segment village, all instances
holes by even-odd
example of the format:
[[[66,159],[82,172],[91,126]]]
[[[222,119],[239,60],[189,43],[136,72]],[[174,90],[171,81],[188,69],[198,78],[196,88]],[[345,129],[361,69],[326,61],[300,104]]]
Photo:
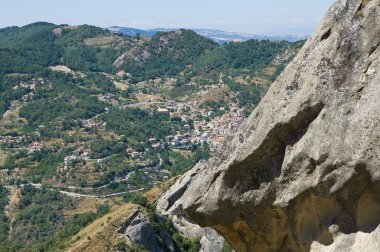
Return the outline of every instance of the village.
[[[244,110],[239,108],[236,104],[229,104],[228,112],[224,106],[218,108],[220,116],[214,116],[218,111],[210,110],[206,108],[201,108],[198,101],[178,102],[174,100],[170,100],[166,102],[165,107],[159,108],[156,110],[160,113],[165,113],[169,114],[170,118],[180,118],[184,124],[182,125],[181,134],[167,136],[162,142],[167,142],[172,149],[178,149],[189,150],[192,144],[208,145],[211,151],[217,151],[221,147],[223,142],[227,136],[233,134],[244,119]],[[156,141],[152,146],[158,147],[157,139]]]
[[[212,151],[216,151],[221,148],[223,142],[227,136],[234,133],[245,118],[244,110],[239,108],[237,104],[229,103],[228,108],[224,107],[217,108],[218,111],[208,109],[203,106],[200,106],[198,101],[189,101],[183,102],[172,100],[167,101],[156,108],[156,112],[160,114],[165,114],[177,123],[173,123],[174,130],[177,134],[167,136],[163,139],[149,138],[149,143],[153,149],[164,147],[186,151],[190,151],[192,145],[198,145],[207,146]],[[0,144],[22,144],[29,153],[36,151],[40,151],[43,147],[43,143],[38,141],[32,141],[30,140],[37,137],[21,136],[0,135]],[[93,160],[99,163],[104,162],[104,159],[91,159],[91,150],[80,147],[71,154],[62,160],[64,164],[68,165],[76,161],[81,160],[88,161]],[[96,130],[98,130],[105,126],[105,122],[95,120],[95,118],[84,121],[84,127]],[[133,160],[139,161],[146,156],[146,151],[139,152],[130,146],[127,150],[128,157]],[[105,114],[109,109],[105,107]],[[218,116],[214,115],[218,112]]]
[[[39,151],[42,149],[43,145],[42,143],[38,141],[33,141],[36,139],[36,135],[31,136],[31,135],[14,136],[10,135],[0,135],[0,145],[7,146],[5,147],[12,148],[21,147],[21,146],[30,153],[32,153],[35,151]]]
[[[175,170],[169,171],[167,165],[175,167],[180,170],[186,166],[171,155],[167,159],[166,168],[163,164],[159,153],[177,153],[183,159],[191,157],[200,149],[209,153],[218,151],[222,146],[226,138],[234,133],[245,119],[245,113],[244,108],[240,107],[235,95],[229,94],[227,99],[220,98],[210,99],[203,93],[188,99],[163,98],[147,93],[138,92],[136,96],[141,95],[136,100],[129,102],[110,92],[103,94],[97,94],[96,98],[104,103],[103,109],[90,118],[80,119],[76,131],[63,131],[60,138],[51,138],[46,136],[46,126],[41,124],[35,131],[25,133],[19,132],[8,134],[6,130],[0,136],[0,145],[3,150],[1,165],[4,166],[7,158],[22,152],[25,157],[34,158],[34,157],[50,155],[49,153],[60,153],[60,161],[55,165],[57,174],[71,174],[75,177],[93,170],[93,174],[99,177],[100,181],[92,183],[94,188],[104,188],[114,182],[121,182],[132,185],[131,189],[136,189],[134,180],[144,178],[145,183],[155,184],[170,177],[175,175]],[[123,135],[115,133],[108,129],[107,125],[109,121],[105,120],[107,114],[115,110],[121,110],[141,109],[152,115],[161,115],[160,120],[165,121],[170,129],[170,134],[159,137],[152,135],[148,137],[146,142],[141,142],[137,145],[124,142],[124,149],[117,152],[110,152],[104,155],[99,155],[93,148],[92,143],[99,137],[104,140],[113,135],[112,144],[122,143]],[[125,170],[116,176],[112,174],[112,179],[102,179],[101,176],[115,169],[114,156],[122,157]],[[226,85],[220,83],[203,87],[204,92],[213,92],[228,89]],[[20,102],[24,104],[30,103],[35,93],[31,92],[21,97]],[[74,179],[70,178],[75,183],[80,183]],[[7,178],[18,177],[14,175]],[[33,165],[33,161],[28,164]]]

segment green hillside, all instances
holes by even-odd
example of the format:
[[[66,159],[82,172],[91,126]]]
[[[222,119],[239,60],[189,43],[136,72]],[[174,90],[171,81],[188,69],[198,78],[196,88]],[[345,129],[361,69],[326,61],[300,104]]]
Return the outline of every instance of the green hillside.
[[[206,55],[218,46],[210,40],[200,36],[189,30],[181,30],[176,32],[164,33],[158,33],[149,40],[138,46],[129,50],[133,53],[124,59],[126,61],[121,64],[120,69],[128,69],[134,78],[130,81],[135,82],[166,76],[175,76],[177,75],[201,56]]]
[[[115,208],[136,197],[136,192],[148,190],[186,171],[202,159],[207,159],[220,147],[221,141],[234,132],[250,111],[255,108],[272,82],[298,51],[303,43],[256,41],[219,45],[189,30],[159,33],[150,38],[117,35],[98,27],[86,25],[77,26],[59,25],[40,22],[21,27],[0,28],[0,211],[0,250],[11,251],[60,251],[69,246],[80,229],[106,213],[111,206]],[[83,198],[75,198],[76,193]],[[172,233],[180,240],[178,234]]]

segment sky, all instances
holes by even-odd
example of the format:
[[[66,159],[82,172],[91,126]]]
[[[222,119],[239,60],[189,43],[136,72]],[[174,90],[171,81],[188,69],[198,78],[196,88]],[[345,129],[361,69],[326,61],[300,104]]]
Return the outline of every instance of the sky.
[[[39,21],[45,21],[57,24],[68,24],[73,25],[88,24],[103,27],[122,26],[146,29],[153,28],[194,28],[217,29],[228,31],[264,35],[310,33],[316,26],[334,0],[228,0],[117,0],[63,0],[59,1],[49,0],[0,0],[0,27],[15,26],[20,26]]]

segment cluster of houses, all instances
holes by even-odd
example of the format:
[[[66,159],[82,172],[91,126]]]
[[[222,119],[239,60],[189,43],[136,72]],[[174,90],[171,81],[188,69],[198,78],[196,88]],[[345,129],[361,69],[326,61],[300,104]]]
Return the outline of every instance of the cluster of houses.
[[[245,117],[244,110],[239,108],[237,104],[231,103],[229,105],[229,112],[225,111],[225,107],[220,107],[219,110],[224,111],[224,114],[211,119],[212,114],[216,112],[205,108],[199,108],[199,101],[194,101],[178,102],[174,100],[170,100],[165,103],[166,106],[157,110],[158,113],[168,113],[172,119],[174,117],[179,117],[184,124],[183,127],[184,134],[180,134],[173,136],[167,136],[165,140],[171,148],[178,149],[188,150],[192,144],[202,144],[200,145],[208,144],[211,150],[215,150],[219,149],[227,136],[235,132],[244,119]],[[153,147],[159,147],[159,144],[151,142]],[[193,121],[193,126],[186,122]],[[203,118],[203,120],[198,120],[198,118]]]
[[[90,153],[90,151],[89,150],[85,150],[82,148],[80,148],[76,150],[72,153],[72,155],[64,157],[64,163],[67,164],[71,164],[77,161],[78,160],[84,160],[86,161],[91,160]],[[99,159],[97,160],[96,160],[99,164],[103,160]]]
[[[13,136],[9,135],[5,136],[0,135],[0,144],[19,144],[23,143],[22,146],[25,146],[26,144],[26,148],[29,153],[32,153],[36,151],[40,151],[43,147],[43,144],[37,141],[32,142],[32,143],[29,142],[30,140],[28,136]]]
[[[102,101],[107,100],[108,100],[108,101],[116,97],[117,96],[111,93],[108,93],[104,95],[102,94],[98,94],[97,97],[99,100],[104,100]]]
[[[36,151],[40,151],[41,150],[43,146],[42,143],[41,143],[37,141],[36,141],[32,143],[31,143],[29,147],[29,152],[31,152],[31,153]]]
[[[23,138],[22,137],[12,136],[0,136],[0,144],[5,143],[19,143],[23,141]]]
[[[192,144],[196,143],[195,142],[190,133],[186,133],[184,134],[178,134],[174,136],[167,136],[166,139],[167,142],[171,148],[176,149],[189,150]]]
[[[135,148],[129,147],[127,150],[128,155],[133,159],[137,161],[139,161],[147,155],[147,153],[145,152],[139,152],[134,149]]]
[[[193,122],[198,127],[194,127],[198,130],[201,129],[201,132],[198,132],[198,134],[207,132],[208,136],[207,138],[207,142],[209,145],[211,150],[215,150],[220,149],[226,137],[234,133],[242,123],[244,119],[244,110],[239,109],[235,112],[231,112],[227,113],[220,117],[216,117],[215,119],[207,123],[203,121],[201,122]]]
[[[160,141],[159,141],[154,137],[153,137],[149,139],[149,141],[151,145],[151,147],[155,149],[161,147],[161,145]]]
[[[178,102],[174,100],[169,100],[162,106],[157,108],[156,112],[162,114],[167,114],[172,118],[176,117],[181,119],[180,129],[176,135],[170,135],[165,137],[165,139],[157,139],[154,137],[149,138],[150,146],[154,149],[163,147],[164,143],[172,149],[187,150],[191,150],[192,145],[197,144],[204,145],[208,145],[211,151],[220,149],[227,136],[233,134],[241,124],[245,117],[244,110],[239,108],[237,104],[230,102],[226,110],[224,106],[217,109],[223,112],[221,116],[212,116],[216,111],[202,107],[199,101],[192,101]],[[67,164],[73,163],[77,160],[90,160],[90,152],[79,149],[71,155],[64,158],[64,162]],[[128,155],[132,160],[139,161],[147,156],[147,151],[137,151],[130,146],[127,150]],[[105,126],[105,122],[95,122],[91,120],[87,120],[84,127],[99,129]],[[102,99],[113,99],[113,94],[109,94],[97,98]],[[103,160],[97,160],[98,163]]]

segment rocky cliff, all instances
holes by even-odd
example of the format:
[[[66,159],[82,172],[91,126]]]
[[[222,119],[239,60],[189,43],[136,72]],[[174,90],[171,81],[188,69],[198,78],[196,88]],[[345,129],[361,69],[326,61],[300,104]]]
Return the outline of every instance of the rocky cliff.
[[[221,233],[237,251],[380,251],[380,47],[380,0],[339,0],[331,7],[316,31],[293,61],[271,87],[266,96],[235,135],[226,141],[220,153],[206,163],[200,163],[185,175],[159,200],[158,207],[164,212],[185,211],[192,220],[205,227],[211,227]]]

